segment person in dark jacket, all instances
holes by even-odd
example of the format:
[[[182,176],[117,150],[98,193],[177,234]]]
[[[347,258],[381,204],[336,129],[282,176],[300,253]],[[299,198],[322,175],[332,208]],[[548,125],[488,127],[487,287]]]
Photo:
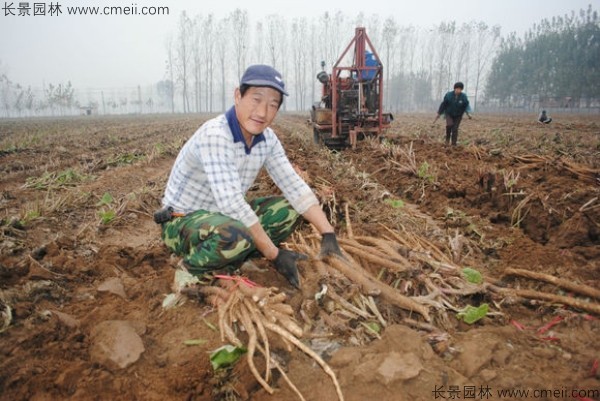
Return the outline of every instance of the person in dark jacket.
[[[446,122],[446,137],[445,142],[447,146],[452,139],[452,145],[457,146],[458,131],[463,115],[466,111],[467,116],[471,119],[471,109],[467,95],[463,93],[464,85],[461,81],[454,84],[454,90],[446,93],[441,104],[440,104],[435,121],[439,118],[441,114],[445,114]]]
[[[550,118],[547,114],[546,110],[542,110],[541,114],[539,115],[538,120],[541,123],[548,124],[552,122],[552,118]]]

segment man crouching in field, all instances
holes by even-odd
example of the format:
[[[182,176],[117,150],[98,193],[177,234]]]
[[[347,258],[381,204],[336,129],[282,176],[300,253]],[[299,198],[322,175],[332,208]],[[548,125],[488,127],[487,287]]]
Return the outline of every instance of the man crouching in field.
[[[169,216],[158,221],[162,224],[162,238],[169,249],[181,257],[191,273],[197,275],[237,264],[257,250],[274,265],[275,269],[287,278],[292,285],[299,288],[297,261],[307,258],[303,255],[277,246],[294,231],[301,215],[316,227],[322,235],[321,255],[341,254],[334,230],[321,209],[314,193],[295,171],[288,159],[280,142],[270,126],[287,94],[281,75],[272,67],[264,65],[252,65],[245,71],[234,93],[234,105],[226,113],[204,123],[183,146],[172,168],[162,203]],[[284,195],[259,198],[248,201],[244,196],[255,180],[263,166]]]

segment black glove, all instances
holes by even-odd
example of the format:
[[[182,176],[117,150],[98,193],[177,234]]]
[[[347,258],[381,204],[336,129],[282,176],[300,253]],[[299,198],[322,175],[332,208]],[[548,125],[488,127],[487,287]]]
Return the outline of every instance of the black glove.
[[[294,287],[299,289],[300,287],[297,265],[297,260],[306,260],[309,258],[305,255],[284,249],[279,249],[278,255],[274,261],[274,265],[277,271],[283,275]]]
[[[322,233],[321,250],[319,256],[322,258],[331,255],[336,255],[345,258],[342,254],[341,250],[337,241],[336,234],[334,233],[327,233],[323,234]]]

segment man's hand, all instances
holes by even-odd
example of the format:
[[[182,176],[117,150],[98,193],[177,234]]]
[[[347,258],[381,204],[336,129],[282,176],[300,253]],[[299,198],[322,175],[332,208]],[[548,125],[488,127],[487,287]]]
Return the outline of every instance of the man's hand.
[[[331,255],[336,255],[345,258],[342,254],[341,250],[337,241],[336,234],[334,233],[322,233],[321,250],[319,256],[322,258]]]
[[[277,271],[283,275],[295,288],[299,289],[300,287],[298,271],[297,266],[297,261],[302,260],[306,260],[309,258],[305,255],[284,249],[279,249],[277,256],[274,261],[274,265]]]
[[[466,113],[468,118],[471,119],[472,119],[472,116],[468,113]]]

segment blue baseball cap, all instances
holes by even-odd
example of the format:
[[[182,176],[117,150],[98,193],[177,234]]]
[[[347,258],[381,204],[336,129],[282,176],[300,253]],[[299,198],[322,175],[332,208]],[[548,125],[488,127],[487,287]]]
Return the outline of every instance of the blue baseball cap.
[[[258,64],[249,66],[244,73],[240,81],[240,85],[270,87],[278,91],[288,97],[288,93],[284,90],[285,86],[281,74],[272,67],[267,65]]]

